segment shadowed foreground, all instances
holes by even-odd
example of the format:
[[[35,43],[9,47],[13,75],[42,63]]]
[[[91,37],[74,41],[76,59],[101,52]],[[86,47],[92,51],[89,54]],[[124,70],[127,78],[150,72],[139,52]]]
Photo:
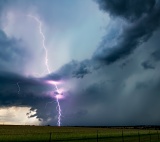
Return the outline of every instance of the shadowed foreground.
[[[9,142],[7,141],[16,142],[21,142],[19,141],[26,142],[32,141],[39,142],[63,141],[82,142],[133,142],[160,142],[160,135],[159,137],[160,130],[156,130],[152,128],[142,128],[136,127],[138,128],[130,127],[113,127],[109,128],[91,127],[62,127],[42,126],[25,126],[5,125],[0,125],[0,141]]]

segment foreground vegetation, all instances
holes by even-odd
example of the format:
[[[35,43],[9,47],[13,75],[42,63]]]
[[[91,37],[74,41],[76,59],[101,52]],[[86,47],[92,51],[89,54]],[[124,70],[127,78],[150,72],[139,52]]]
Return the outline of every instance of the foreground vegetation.
[[[0,125],[0,141],[15,141],[44,141],[42,142],[49,141],[62,141],[89,142],[97,142],[95,141],[102,142],[160,142],[160,135],[159,137],[160,130],[147,129],[143,129],[123,128],[122,127],[116,128],[108,128],[80,127],[62,127],[42,126],[24,126],[4,125]]]

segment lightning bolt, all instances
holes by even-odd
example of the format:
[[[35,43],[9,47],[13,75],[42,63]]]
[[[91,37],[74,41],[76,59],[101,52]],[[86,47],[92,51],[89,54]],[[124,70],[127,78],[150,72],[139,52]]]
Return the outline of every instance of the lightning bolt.
[[[58,96],[56,96],[57,105],[58,109],[58,126],[62,125],[61,124],[61,109],[59,101]]]
[[[42,43],[45,53],[45,63],[47,70],[49,74],[51,73],[48,63],[48,53],[47,49],[45,45],[45,37],[42,31],[42,22],[36,17],[32,15],[28,15],[29,17],[34,19],[38,24],[39,32],[42,38]]]
[[[44,49],[45,53],[45,65],[47,70],[49,74],[51,73],[48,62],[48,53],[45,43],[45,36],[42,30],[42,22],[36,17],[32,15],[28,15],[29,17],[35,20],[38,24],[39,32],[42,38],[42,45]],[[58,120],[57,125],[60,126],[61,126],[61,109],[59,101],[59,97],[58,96],[60,95],[56,95],[56,99],[58,111]],[[57,85],[55,84],[57,83],[53,83],[54,86],[58,94],[60,94],[60,92]]]

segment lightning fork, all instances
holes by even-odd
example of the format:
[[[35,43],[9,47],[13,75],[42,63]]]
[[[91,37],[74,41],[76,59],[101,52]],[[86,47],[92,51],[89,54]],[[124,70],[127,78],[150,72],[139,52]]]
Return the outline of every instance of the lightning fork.
[[[42,43],[45,53],[45,62],[46,68],[49,74],[51,73],[48,63],[48,53],[47,49],[45,45],[45,36],[42,30],[42,22],[36,17],[32,15],[28,15],[29,17],[34,19],[38,24],[39,32],[42,38]],[[58,126],[61,126],[61,109],[58,96],[56,96],[57,105],[58,109],[58,123],[57,121]],[[58,93],[59,95],[60,92],[57,85],[54,83],[54,86],[56,90]]]

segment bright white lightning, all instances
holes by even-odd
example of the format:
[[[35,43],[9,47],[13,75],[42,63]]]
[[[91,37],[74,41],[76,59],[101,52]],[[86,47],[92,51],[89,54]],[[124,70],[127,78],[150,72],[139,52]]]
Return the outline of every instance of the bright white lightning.
[[[45,36],[43,32],[42,31],[42,24],[40,20],[36,17],[32,15],[27,15],[32,18],[38,23],[39,31],[40,34],[42,38],[42,43],[45,53],[45,63],[47,70],[49,74],[51,73],[48,63],[48,53],[47,49],[45,45]],[[57,85],[55,85],[57,84],[53,82],[53,86],[54,85],[56,90],[58,94],[57,96],[56,94],[56,98],[58,110],[58,123],[57,121],[58,126],[61,126],[61,109],[59,101],[59,96],[60,92]]]
[[[48,54],[47,49],[45,45],[45,37],[42,31],[42,24],[40,20],[36,17],[31,15],[27,15],[30,17],[37,21],[37,22],[39,26],[39,32],[42,38],[42,43],[45,53],[45,64],[48,72],[50,75],[51,72],[49,68],[48,61]]]
[[[58,126],[62,125],[61,124],[61,109],[58,96],[56,96],[57,105],[58,109]]]

